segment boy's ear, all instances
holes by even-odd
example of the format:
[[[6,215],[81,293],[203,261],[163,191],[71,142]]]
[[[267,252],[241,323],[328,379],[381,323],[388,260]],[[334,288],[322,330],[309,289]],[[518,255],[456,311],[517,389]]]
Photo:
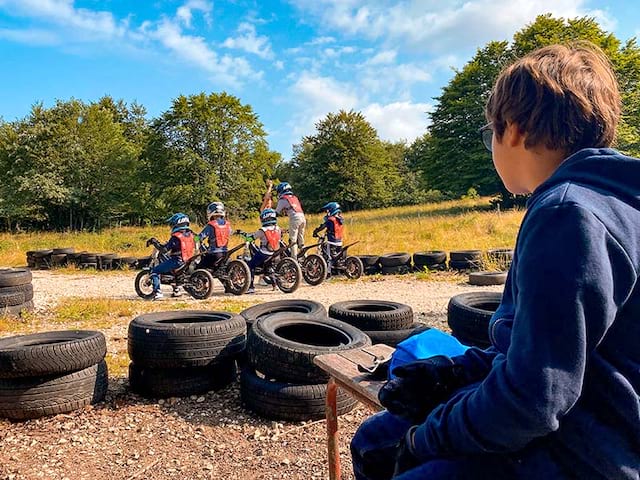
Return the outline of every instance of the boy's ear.
[[[505,131],[503,135],[503,142],[506,142],[507,145],[511,147],[516,147],[524,143],[525,137],[524,133],[522,132],[517,124],[507,121]]]

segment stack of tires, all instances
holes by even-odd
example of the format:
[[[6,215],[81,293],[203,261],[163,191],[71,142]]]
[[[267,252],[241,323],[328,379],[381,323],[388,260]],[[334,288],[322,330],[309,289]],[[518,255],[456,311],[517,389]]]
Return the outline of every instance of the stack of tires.
[[[130,322],[128,332],[128,352],[132,363],[129,366],[129,379],[131,390],[143,396],[160,398],[188,396],[222,388],[233,382],[237,376],[235,359],[246,347],[246,323],[240,315],[218,311],[195,311],[181,311],[159,312],[140,315]]]
[[[481,270],[483,265],[482,252],[481,250],[462,250],[458,251],[450,251],[449,266],[452,269],[462,271],[477,271]]]
[[[381,272],[381,266],[379,262],[380,257],[377,255],[356,255],[361,261],[364,268],[363,273],[366,275],[372,275],[377,274]]]
[[[400,274],[405,274],[410,272],[412,268],[411,265],[411,255],[407,253],[393,253],[380,256],[379,260],[381,267],[381,271],[383,275]]]
[[[241,373],[241,399],[246,407],[257,414],[270,419],[293,421],[311,420],[324,418],[328,375],[313,363],[316,355],[346,351],[371,345],[370,339],[361,331],[341,321],[306,313],[283,312],[263,316],[257,319],[249,332],[247,347],[248,364]],[[356,406],[356,400],[343,390],[338,390],[337,411],[339,415],[350,411]]]
[[[363,331],[371,340],[373,344],[383,343],[393,347],[407,338],[428,329],[426,325],[414,321],[414,314],[412,308],[408,305],[395,302],[379,300],[351,300],[332,304],[329,308],[329,316],[349,324]]]
[[[462,344],[484,348],[489,347],[491,343],[489,337],[489,322],[493,314],[497,309],[501,302],[502,294],[498,292],[471,292],[457,295],[452,297],[449,302],[447,310],[448,324],[452,331],[453,336],[457,338]]]
[[[495,264],[500,270],[504,271],[509,270],[513,259],[514,251],[513,249],[502,248],[498,249],[491,249],[487,251],[487,257],[490,262]]]
[[[108,389],[108,372],[104,357],[106,353],[106,340],[102,333],[95,331],[56,331],[0,339],[0,417],[15,419],[26,419],[69,412],[103,400]]]
[[[26,269],[0,269],[0,315],[6,315],[17,316],[26,311],[32,311],[34,307],[33,300],[33,296],[32,275],[30,270]]]
[[[445,251],[425,251],[423,252],[416,252],[413,256],[413,261],[414,271],[424,271],[425,269],[432,270],[442,270],[446,269],[446,264],[447,256]]]
[[[40,250],[27,251],[26,254],[27,266],[32,269],[42,270],[51,268],[51,256],[54,250],[48,249]]]

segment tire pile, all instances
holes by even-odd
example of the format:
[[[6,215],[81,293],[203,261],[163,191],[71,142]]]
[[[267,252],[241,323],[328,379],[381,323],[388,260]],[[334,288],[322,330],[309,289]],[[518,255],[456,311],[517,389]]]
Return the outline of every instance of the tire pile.
[[[327,375],[312,362],[317,355],[358,348],[371,344],[369,338],[362,332],[342,322],[328,318],[326,310],[322,304],[308,300],[281,300],[256,305],[241,312],[248,325],[247,360],[240,377],[240,389],[242,402],[247,408],[261,416],[276,420],[298,421],[324,418]],[[338,390],[337,414],[346,413],[354,408],[357,402],[348,393]]]
[[[146,397],[176,397],[194,395],[223,388],[233,382],[237,375],[235,358],[244,352],[246,344],[246,324],[243,318],[239,315],[221,311],[185,311],[158,312],[140,315],[130,322],[128,330],[128,351],[131,362],[129,366],[129,380],[132,391]]]
[[[20,316],[24,311],[32,311],[34,307],[33,298],[32,273],[27,269],[10,269],[0,269],[0,315]]]
[[[452,296],[448,304],[447,311],[447,316],[448,324],[452,331],[453,336],[457,338],[462,344],[484,348],[490,347],[491,343],[489,337],[489,322],[493,314],[497,309],[501,302],[502,294],[498,292],[470,292]]]
[[[380,300],[351,300],[332,304],[329,308],[329,317],[337,319],[349,324],[363,331],[371,340],[372,344],[382,343],[394,347],[399,343],[409,337],[428,329],[426,325],[414,321],[414,314],[411,306],[400,303]]]
[[[11,337],[0,339],[0,417],[20,420],[69,412],[103,400],[108,389],[108,371],[104,359],[106,352],[106,340],[102,333],[95,331],[58,331]]]
[[[46,270],[65,267],[72,265],[82,269],[113,270],[142,268],[150,263],[151,257],[145,257],[139,258],[126,256],[122,257],[114,253],[95,253],[84,251],[80,252],[76,252],[74,248],[53,248],[55,249],[35,250],[26,252],[27,266],[33,270]]]

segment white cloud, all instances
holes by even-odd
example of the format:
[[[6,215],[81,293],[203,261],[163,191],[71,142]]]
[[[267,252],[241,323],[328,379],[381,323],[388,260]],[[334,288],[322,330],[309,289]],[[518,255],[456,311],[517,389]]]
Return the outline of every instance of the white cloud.
[[[448,2],[437,2],[433,0],[382,0],[374,3],[363,0],[289,0],[307,15],[312,14],[323,24],[345,33],[369,38],[396,39],[422,51],[442,52],[457,48],[476,48],[491,40],[509,39],[515,32],[534,20],[537,15],[547,13],[568,18],[587,15],[595,17],[604,28],[611,30],[616,23],[604,10],[588,9],[586,0],[459,0]]]
[[[366,119],[377,129],[380,138],[391,141],[399,141],[406,140],[410,143],[416,138],[424,134],[429,123],[426,113],[432,110],[432,105],[427,103],[394,102],[389,104],[383,105],[376,103],[369,104],[361,110]]]
[[[185,35],[177,24],[165,18],[158,26],[156,30],[148,32],[150,36],[159,41],[163,46],[172,51],[181,59],[215,75],[215,79],[227,83],[233,84],[238,82],[243,78],[260,79],[263,72],[254,72],[247,61],[242,57],[220,56],[208,46],[204,38],[199,36]]]
[[[335,43],[336,39],[334,37],[328,36],[320,36],[322,37],[317,37],[310,41],[305,44],[312,46],[317,45],[323,45],[329,43]]]
[[[202,12],[206,22],[210,25],[211,23],[211,13],[213,9],[213,5],[212,2],[204,0],[188,0],[185,4],[179,7],[176,12],[176,16],[182,23],[185,27],[191,28],[192,25],[193,11],[198,11]]]
[[[0,29],[0,39],[5,39],[10,41],[32,45],[57,45],[60,41],[59,37],[55,34],[46,30],[34,29],[17,30],[7,29]]]
[[[268,36],[257,36],[255,26],[247,22],[243,22],[238,27],[239,36],[234,38],[227,38],[224,42],[222,46],[233,49],[240,49],[249,53],[251,53],[265,59],[271,59],[274,57]]]
[[[278,70],[282,70],[284,69],[284,65],[283,61],[279,60],[278,60],[274,62],[274,67]]]
[[[393,50],[386,50],[378,53],[367,61],[368,64],[372,65],[387,64],[394,63],[397,55],[397,51]]]

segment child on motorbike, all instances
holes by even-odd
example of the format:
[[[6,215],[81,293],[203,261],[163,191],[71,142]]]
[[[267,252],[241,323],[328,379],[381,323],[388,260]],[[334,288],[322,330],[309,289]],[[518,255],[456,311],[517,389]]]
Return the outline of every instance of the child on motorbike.
[[[274,209],[266,208],[260,214],[261,228],[249,235],[253,239],[260,242],[260,246],[252,245],[251,259],[247,262],[251,272],[251,282],[247,293],[255,293],[254,282],[255,272],[256,268],[264,264],[267,259],[269,259],[280,246],[281,236],[281,230],[277,223],[276,213]]]
[[[343,227],[344,221],[341,212],[341,207],[337,202],[333,201],[324,205],[321,210],[325,211],[326,215],[323,219],[323,223],[313,231],[313,236],[317,237],[322,230],[327,230],[327,240],[324,253],[328,268],[329,275],[332,269],[332,258],[340,253],[343,243]]]
[[[200,261],[199,268],[203,268],[212,270],[216,268],[227,252],[229,238],[232,233],[232,229],[230,224],[226,218],[225,205],[221,202],[212,202],[207,208],[207,217],[209,221],[199,235],[202,245],[205,239],[208,246],[205,254]]]
[[[150,277],[153,285],[153,299],[155,300],[163,298],[160,279],[161,274],[168,273],[180,267],[194,255],[195,247],[195,234],[191,231],[189,217],[183,213],[176,213],[167,220],[171,229],[171,236],[167,243],[163,245],[156,238],[150,238],[147,242],[148,247],[151,243],[169,258],[152,269]]]
[[[306,226],[306,219],[300,202],[297,196],[294,195],[291,185],[287,182],[282,182],[277,185],[276,190],[278,196],[278,200],[275,211],[278,215],[289,215],[289,240],[291,253],[293,258],[297,258],[298,248],[304,248],[304,237]]]

